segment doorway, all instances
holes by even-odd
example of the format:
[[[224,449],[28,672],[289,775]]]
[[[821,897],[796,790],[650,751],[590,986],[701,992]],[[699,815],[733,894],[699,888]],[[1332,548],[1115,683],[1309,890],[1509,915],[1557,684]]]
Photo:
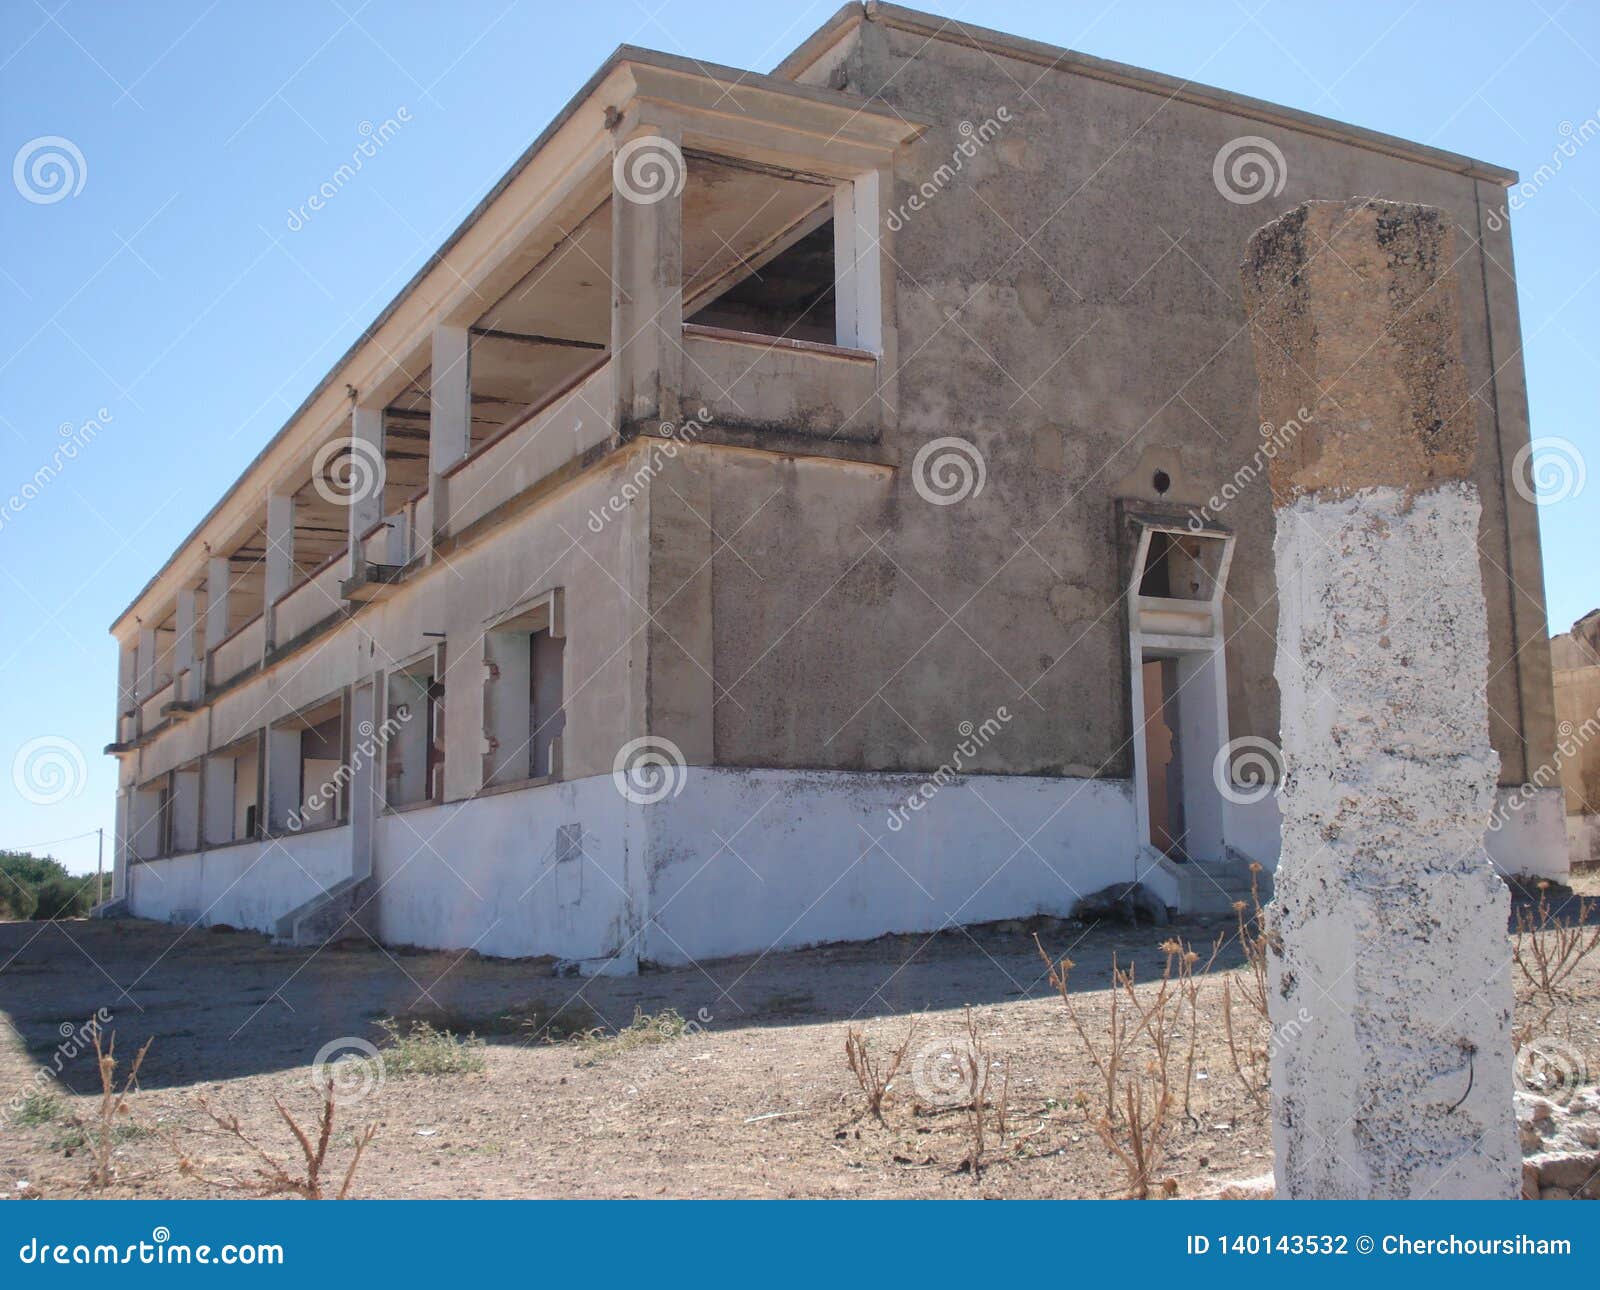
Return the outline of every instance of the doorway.
[[[1146,791],[1151,846],[1179,860],[1185,858],[1184,800],[1181,743],[1177,737],[1178,707],[1175,696],[1177,667],[1175,659],[1148,659],[1141,668],[1145,712],[1144,733],[1147,765]]]

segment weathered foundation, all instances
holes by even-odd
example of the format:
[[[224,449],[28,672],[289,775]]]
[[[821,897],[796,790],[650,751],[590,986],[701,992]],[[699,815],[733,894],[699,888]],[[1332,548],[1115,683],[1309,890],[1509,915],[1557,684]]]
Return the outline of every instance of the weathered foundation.
[[[1515,1197],[1519,1189],[1518,1151],[1512,1105],[1507,892],[1482,847],[1498,774],[1486,709],[1488,639],[1477,547],[1479,499],[1471,480],[1473,415],[1461,364],[1450,226],[1429,208],[1359,201],[1306,204],[1254,235],[1244,270],[1266,424],[1315,407],[1308,429],[1273,467],[1279,624],[1275,672],[1282,696],[1283,843],[1277,875],[1272,982],[1274,1133],[1278,1196],[1288,1197]]]

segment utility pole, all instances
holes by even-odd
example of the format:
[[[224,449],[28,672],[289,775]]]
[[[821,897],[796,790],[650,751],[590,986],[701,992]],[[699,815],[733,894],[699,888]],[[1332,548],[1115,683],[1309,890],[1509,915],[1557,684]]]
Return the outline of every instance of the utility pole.
[[[103,853],[104,831],[102,827],[97,829],[97,875],[96,904],[103,903],[105,898],[103,884]]]

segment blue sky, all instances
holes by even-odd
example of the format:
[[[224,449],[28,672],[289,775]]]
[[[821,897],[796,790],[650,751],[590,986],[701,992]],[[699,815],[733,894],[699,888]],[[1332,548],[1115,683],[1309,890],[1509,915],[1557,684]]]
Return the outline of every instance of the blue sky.
[[[836,3],[621,3],[605,7],[483,0],[424,3],[288,0],[266,6],[189,0],[139,4],[9,0],[0,9],[0,161],[25,153],[21,182],[0,183],[0,492],[10,496],[92,418],[102,426],[48,486],[0,526],[0,599],[7,628],[0,646],[0,847],[28,846],[113,824],[114,764],[98,752],[111,737],[116,655],[107,626],[348,346],[616,45],[628,42],[764,72],[834,12]],[[1600,119],[1600,8],[1518,0],[1495,4],[1091,3],[927,3],[935,12],[1316,112],[1512,167],[1531,177],[1572,131]],[[1568,440],[1600,472],[1595,410],[1600,361],[1600,137],[1579,147],[1512,217],[1534,435]],[[1550,619],[1558,631],[1600,602],[1600,476],[1577,495],[1540,508]],[[64,801],[26,801],[9,771],[26,744],[43,736],[70,740],[84,755]],[[27,201],[29,143],[66,139],[83,159],[69,196]],[[291,214],[386,120],[402,121],[353,183],[296,229]],[[44,848],[81,871],[94,868],[93,837]]]

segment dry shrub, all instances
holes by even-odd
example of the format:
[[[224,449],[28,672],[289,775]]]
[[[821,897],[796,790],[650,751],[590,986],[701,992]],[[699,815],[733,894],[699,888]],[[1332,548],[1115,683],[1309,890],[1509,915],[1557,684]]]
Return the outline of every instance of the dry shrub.
[[[111,1183],[113,1176],[112,1156],[116,1145],[126,1136],[122,1130],[129,1112],[128,1098],[137,1088],[137,1076],[153,1040],[149,1038],[138,1051],[118,1089],[116,1080],[115,1033],[111,1033],[103,1047],[98,1026],[93,1031],[98,1073],[101,1081],[101,1095],[93,1121],[86,1130],[92,1154],[91,1184],[103,1192]]]
[[[1578,898],[1575,915],[1553,910],[1549,898],[1549,882],[1539,881],[1537,905],[1531,910],[1520,904],[1516,911],[1516,931],[1512,941],[1512,958],[1518,970],[1516,994],[1518,1004],[1531,1010],[1533,1016],[1517,1028],[1517,1047],[1533,1038],[1548,1032],[1557,1010],[1576,1002],[1567,983],[1582,961],[1600,945],[1600,925],[1588,925],[1596,909],[1593,900]],[[1570,1036],[1570,1017],[1565,1025]]]
[[[865,1096],[865,1107],[853,1118],[857,1120],[868,1113],[884,1124],[882,1109],[889,1094],[893,1080],[903,1064],[917,1030],[917,1023],[913,1018],[901,1043],[882,1060],[874,1060],[870,1042],[862,1028],[847,1027],[844,1045],[847,1065]]]
[[[968,1043],[957,1059],[957,1068],[969,1096],[965,1108],[970,1147],[960,1169],[970,1172],[975,1181],[981,1174],[987,1145],[987,1116],[992,1106],[994,1114],[994,1126],[999,1143],[1004,1146],[1008,1124],[1010,1068],[1005,1065],[996,1099],[991,1102],[990,1092],[993,1071],[998,1064],[994,1059],[972,1009],[968,1005],[963,1014]]]
[[[656,1014],[647,1014],[636,1006],[633,1020],[629,1025],[610,1034],[601,1026],[573,1034],[571,1041],[579,1051],[578,1065],[593,1066],[607,1059],[639,1050],[667,1044],[702,1030],[700,1023],[687,1020],[674,1008],[667,1008]]]
[[[1204,982],[1221,950],[1220,937],[1204,962],[1191,946],[1173,937],[1161,945],[1165,959],[1162,975],[1140,995],[1134,967],[1122,968],[1113,956],[1111,986],[1103,1038],[1097,1041],[1090,1021],[1069,991],[1070,959],[1055,961],[1039,946],[1051,980],[1104,1086],[1103,1113],[1091,1119],[1096,1133],[1125,1168],[1127,1195],[1142,1199],[1150,1195],[1166,1157],[1173,1128],[1176,1080],[1181,1078],[1182,1114],[1189,1118],[1198,1056],[1198,1009]],[[1180,1034],[1187,1030],[1181,1061],[1174,1061]],[[1160,1185],[1170,1195],[1176,1188],[1168,1179]]]
[[[258,1161],[248,1174],[210,1175],[174,1142],[180,1173],[221,1189],[261,1197],[293,1195],[314,1200],[326,1199],[322,1177],[334,1128],[336,1105],[333,1079],[325,1077],[324,1100],[317,1123],[315,1144],[277,1097],[272,1097],[273,1104],[301,1150],[304,1172],[291,1173],[285,1165],[248,1136],[236,1115],[217,1111],[203,1096],[198,1097],[201,1107],[217,1126],[240,1142]],[[353,1153],[334,1198],[346,1200],[364,1152],[376,1134],[376,1127],[370,1124],[354,1138]]]
[[[1251,903],[1235,902],[1237,936],[1246,961],[1244,975],[1227,979],[1223,1000],[1223,1019],[1231,1066],[1237,1079],[1258,1108],[1264,1110],[1270,1103],[1270,1051],[1271,1025],[1269,1007],[1268,957],[1277,944],[1259,897],[1258,877],[1262,866],[1251,863]],[[1243,1016],[1235,1016],[1235,997],[1242,1003]]]
[[[1109,1016],[1106,1023],[1104,1044],[1097,1043],[1086,1019],[1069,992],[1070,973],[1075,964],[1070,958],[1052,959],[1035,933],[1034,938],[1036,946],[1046,966],[1050,984],[1059,994],[1072,1024],[1102,1081],[1104,1094],[1104,1118],[1111,1119],[1117,1115],[1117,1089],[1130,1038],[1128,1020],[1121,1007],[1122,991],[1116,986],[1122,975],[1114,953],[1112,960],[1113,987],[1108,996]]]

